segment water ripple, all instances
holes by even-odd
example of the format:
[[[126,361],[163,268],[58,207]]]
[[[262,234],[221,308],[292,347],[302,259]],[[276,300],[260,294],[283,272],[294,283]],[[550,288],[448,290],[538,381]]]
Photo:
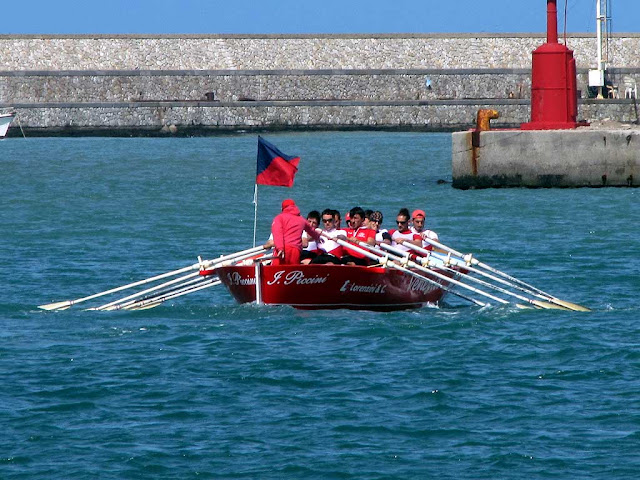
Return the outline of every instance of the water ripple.
[[[32,139],[3,142],[1,188],[7,201],[0,214],[5,230],[0,275],[6,280],[0,302],[0,364],[3,374],[0,402],[4,430],[0,440],[0,475],[3,479],[240,478],[443,479],[536,478],[635,479],[640,468],[637,452],[640,428],[640,352],[637,293],[640,289],[635,192],[623,189],[456,191],[435,181],[450,172],[450,136],[442,134],[336,132],[324,133],[273,134],[278,145],[304,155],[294,189],[286,192],[306,208],[380,206],[389,220],[400,207],[425,206],[430,224],[449,243],[563,298],[590,306],[594,312],[537,311],[498,306],[479,308],[450,297],[444,306],[407,312],[297,311],[290,308],[238,305],[218,287],[144,311],[97,312],[74,308],[59,312],[37,310],[36,304],[78,297],[194,263],[198,254],[206,257],[236,250],[252,238],[255,136],[190,139]],[[260,189],[260,215],[274,216],[282,199],[282,188]],[[350,171],[381,172],[363,199],[362,183],[343,173],[346,160]],[[269,221],[258,225],[258,238],[267,238]]]

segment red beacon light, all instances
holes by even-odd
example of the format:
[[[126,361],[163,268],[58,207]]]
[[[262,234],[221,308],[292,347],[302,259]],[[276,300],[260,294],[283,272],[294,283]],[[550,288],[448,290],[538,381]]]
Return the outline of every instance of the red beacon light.
[[[547,0],[547,41],[533,52],[532,57],[531,122],[521,124],[521,129],[529,130],[575,129],[578,125],[577,120],[577,97],[576,64],[572,51],[558,42],[557,23],[557,9],[556,0]]]

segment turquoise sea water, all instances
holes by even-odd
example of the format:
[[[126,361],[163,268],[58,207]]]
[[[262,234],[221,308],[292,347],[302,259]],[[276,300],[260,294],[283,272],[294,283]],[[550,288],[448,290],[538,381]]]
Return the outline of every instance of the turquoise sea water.
[[[89,312],[79,306],[62,312],[39,311],[38,304],[79,297],[195,263],[197,255],[209,258],[252,246],[256,135],[169,139],[8,139],[0,142],[0,229],[0,326],[0,479],[148,479],[226,478],[451,479],[638,478],[640,460],[639,191],[634,189],[510,190],[457,191],[437,180],[450,180],[450,136],[443,133],[270,133],[266,138],[302,160],[294,189],[260,186],[258,239],[265,239],[282,198],[294,197],[302,210],[336,208],[344,212],[354,205],[382,209],[387,227],[400,207],[426,209],[428,225],[447,243],[562,298],[590,306],[594,312],[525,311],[507,307],[480,308],[452,300],[447,307],[395,313],[339,311],[313,312],[235,304],[222,287],[215,287],[143,312]]]

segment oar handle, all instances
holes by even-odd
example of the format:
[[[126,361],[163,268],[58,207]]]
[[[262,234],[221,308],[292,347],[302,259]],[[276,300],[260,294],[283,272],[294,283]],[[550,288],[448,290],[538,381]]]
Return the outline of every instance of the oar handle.
[[[321,236],[336,242],[340,245],[357,252],[364,255],[368,258],[374,260],[378,260],[384,256],[384,254],[379,256],[365,250],[350,242],[343,240],[339,238],[333,238],[325,233],[326,232],[321,232]]]
[[[422,239],[433,246],[442,250],[446,251],[463,259],[467,262],[467,258],[470,258],[468,263],[477,262],[470,254],[464,254],[455,250],[454,249],[443,244],[435,240],[431,239],[427,237],[423,237]]]

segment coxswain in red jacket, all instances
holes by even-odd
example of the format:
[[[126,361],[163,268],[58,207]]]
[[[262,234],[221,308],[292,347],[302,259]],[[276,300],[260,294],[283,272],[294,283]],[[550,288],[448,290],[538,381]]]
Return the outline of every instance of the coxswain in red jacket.
[[[272,265],[281,265],[296,264],[300,263],[300,256],[302,248],[302,232],[305,231],[316,241],[320,241],[320,236],[308,223],[300,214],[300,210],[292,199],[287,199],[282,202],[282,212],[274,218],[271,229],[273,237],[275,253],[277,258],[273,260]]]

